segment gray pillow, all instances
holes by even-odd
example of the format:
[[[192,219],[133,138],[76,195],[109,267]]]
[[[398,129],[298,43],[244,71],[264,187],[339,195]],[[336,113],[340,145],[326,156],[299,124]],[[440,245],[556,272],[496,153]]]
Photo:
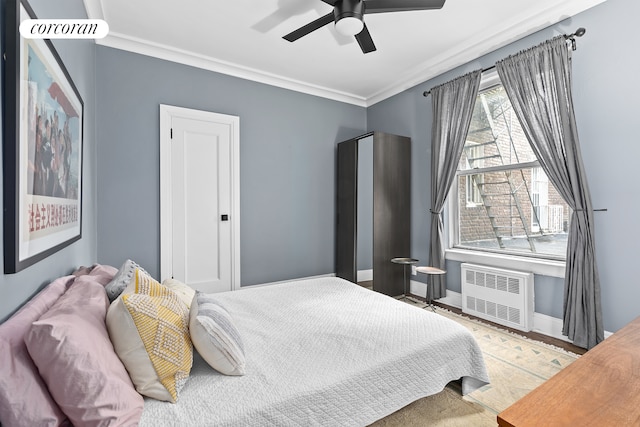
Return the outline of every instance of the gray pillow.
[[[193,344],[201,356],[212,368],[225,375],[245,375],[245,359],[244,346],[240,334],[227,310],[218,303],[214,296],[197,291],[191,304],[189,319],[190,319],[189,330]]]
[[[130,282],[137,268],[146,273],[146,271],[133,261],[128,258],[122,265],[119,270],[110,282],[105,287],[106,292],[110,302],[113,302],[124,290]]]

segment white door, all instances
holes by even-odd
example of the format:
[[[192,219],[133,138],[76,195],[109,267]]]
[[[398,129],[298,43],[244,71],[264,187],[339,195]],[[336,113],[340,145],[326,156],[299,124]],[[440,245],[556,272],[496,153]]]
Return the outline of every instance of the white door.
[[[195,289],[210,293],[232,290],[239,286],[239,250],[238,155],[238,117],[161,105],[161,279],[172,277],[189,285]]]

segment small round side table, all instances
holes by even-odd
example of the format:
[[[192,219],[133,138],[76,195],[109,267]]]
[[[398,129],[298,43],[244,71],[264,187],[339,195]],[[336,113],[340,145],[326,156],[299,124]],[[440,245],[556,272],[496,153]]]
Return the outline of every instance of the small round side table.
[[[446,271],[435,267],[425,266],[421,266],[416,268],[416,272],[428,275],[442,275],[446,273]],[[427,283],[427,287],[426,298],[428,306],[435,312],[435,307],[432,303],[433,288],[433,284],[430,279]]]
[[[405,258],[401,257],[399,258],[395,258],[391,259],[392,264],[393,263],[400,264],[404,265],[403,274],[403,279],[404,293],[403,297],[406,298],[407,296],[407,285],[406,270],[407,266],[414,264],[416,264],[419,260],[411,258]]]

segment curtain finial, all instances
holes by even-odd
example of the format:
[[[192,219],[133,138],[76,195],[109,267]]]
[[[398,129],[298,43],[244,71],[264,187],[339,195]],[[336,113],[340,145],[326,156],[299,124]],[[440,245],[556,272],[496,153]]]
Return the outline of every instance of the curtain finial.
[[[586,33],[586,29],[584,27],[580,27],[573,33],[568,35],[564,35],[564,36],[566,40],[570,40],[571,44],[572,50],[575,51],[577,47],[576,44],[576,37],[581,37]]]

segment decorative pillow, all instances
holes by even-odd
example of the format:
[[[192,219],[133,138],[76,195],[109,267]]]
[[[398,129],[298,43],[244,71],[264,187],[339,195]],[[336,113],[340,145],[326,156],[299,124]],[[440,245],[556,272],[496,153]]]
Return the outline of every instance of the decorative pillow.
[[[107,327],[116,352],[122,361],[139,393],[160,400],[174,402],[178,401],[179,393],[189,376],[193,358],[193,351],[188,329],[189,311],[174,292],[157,282],[140,269],[136,268],[134,286],[127,289],[110,307],[107,314]]]
[[[82,278],[90,279],[90,274],[78,278],[44,315],[34,322],[25,338],[27,348],[51,394],[62,410],[75,426],[122,425],[138,425],[144,404],[143,398],[136,392],[126,370],[114,351],[106,329],[105,318],[109,304],[103,285],[98,281],[78,280]]]
[[[112,302],[122,293],[132,280],[132,279],[137,268],[146,274],[149,274],[131,259],[127,259],[122,265],[115,276],[113,278],[105,287],[110,302]]]
[[[226,309],[216,303],[213,296],[197,291],[190,308],[190,331],[192,342],[198,352],[209,365],[220,373],[227,375],[245,375],[245,359],[244,346],[239,333]]]
[[[174,291],[181,301],[189,308],[193,299],[195,295],[195,290],[189,286],[175,279],[165,279],[161,284]]]
[[[45,313],[66,290],[75,277],[71,275],[59,278],[47,286],[30,300],[17,312],[10,318],[0,325],[0,423],[4,426],[53,426],[64,425],[68,423],[67,418],[55,402],[29,354],[24,339],[32,323]]]

